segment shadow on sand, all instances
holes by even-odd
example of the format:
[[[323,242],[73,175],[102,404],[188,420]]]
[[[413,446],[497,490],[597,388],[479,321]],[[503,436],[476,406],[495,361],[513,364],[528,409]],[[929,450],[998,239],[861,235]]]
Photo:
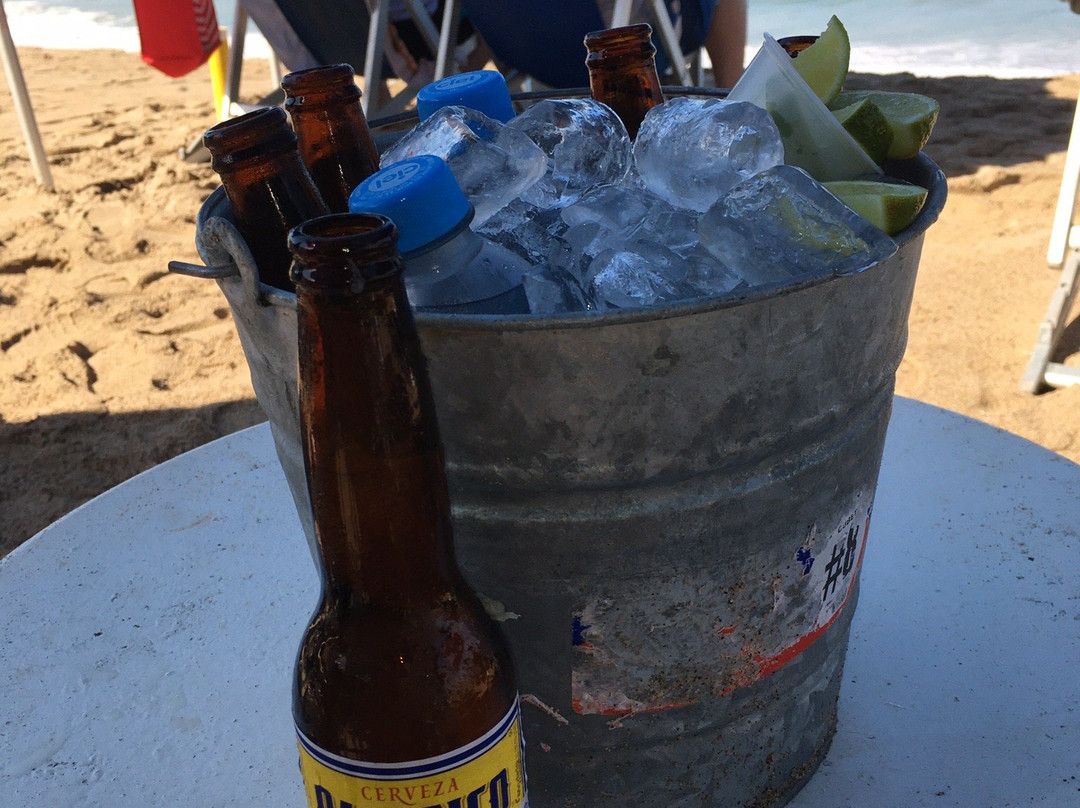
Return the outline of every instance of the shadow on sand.
[[[909,74],[880,75],[851,73],[844,89],[876,89],[903,92],[916,92],[938,99],[941,107],[938,123],[926,151],[950,178],[973,173],[982,165],[1007,166],[1044,159],[1052,152],[1066,151],[1076,103],[1076,98],[1059,98],[1048,92],[1046,79],[1000,79],[985,77],[920,78]],[[1032,125],[1037,125],[1041,133],[1032,137]]]
[[[0,423],[0,557],[85,501],[149,467],[224,435],[266,419],[254,399],[220,403],[198,408],[139,412],[127,414],[67,413],[38,418],[28,423]],[[1076,99],[1054,97],[1043,79],[1004,80],[984,77],[936,79],[902,75],[851,74],[847,89],[874,89],[924,93],[942,102],[939,123],[927,151],[950,178],[973,173],[982,165],[1006,166],[1037,160],[1067,148]],[[1071,323],[1059,345],[1058,354],[1080,350],[1080,323]],[[1030,135],[1033,120],[1041,129],[1041,136]]]
[[[76,412],[45,416],[23,423],[0,423],[0,507],[0,558],[53,521],[102,492],[148,468],[209,441],[265,420],[260,406],[253,399],[219,403],[192,409],[173,409],[116,414]]]

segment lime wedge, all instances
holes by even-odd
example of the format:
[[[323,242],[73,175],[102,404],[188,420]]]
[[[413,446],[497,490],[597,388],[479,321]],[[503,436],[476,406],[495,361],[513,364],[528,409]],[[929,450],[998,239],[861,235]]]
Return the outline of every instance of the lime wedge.
[[[920,212],[927,198],[927,190],[916,185],[868,180],[825,182],[824,187],[836,196],[855,212],[888,234],[893,235],[908,227]]]
[[[844,127],[875,162],[880,163],[885,159],[894,137],[893,132],[886,117],[871,99],[866,98],[845,107],[833,110],[833,114]]]
[[[886,155],[888,159],[907,159],[917,155],[929,139],[939,114],[939,103],[932,98],[919,94],[867,90],[840,93],[828,106],[835,111],[867,99],[871,100],[883,114],[893,132],[893,139]]]
[[[793,61],[793,66],[815,93],[827,105],[841,92],[848,73],[850,54],[850,42],[845,28],[836,16],[832,16],[829,21],[825,30],[813,44],[801,51]]]

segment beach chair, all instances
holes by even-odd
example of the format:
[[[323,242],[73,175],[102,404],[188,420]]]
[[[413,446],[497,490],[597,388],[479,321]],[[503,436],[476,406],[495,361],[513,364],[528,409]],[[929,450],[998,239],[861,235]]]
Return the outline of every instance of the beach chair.
[[[617,27],[631,23],[632,0],[616,0],[610,20],[604,20],[596,0],[461,0],[462,10],[482,36],[494,55],[500,70],[507,74],[519,73],[553,89],[583,88],[589,85],[583,41],[587,33],[609,27]],[[644,20],[654,25],[654,41],[658,42],[657,67],[662,74],[671,66],[678,84],[689,85],[694,82],[687,64],[702,64],[699,56],[706,35],[698,3],[683,2],[684,11],[679,17],[681,36],[677,35],[673,17],[664,0],[648,0],[650,19]]]
[[[670,65],[681,86],[700,86],[704,84],[703,65],[700,53],[705,34],[700,4],[692,2],[680,3],[681,37],[677,32],[669,9],[664,0],[648,0],[647,4],[650,12],[650,22],[656,28],[662,53],[666,59],[662,59],[657,68],[663,70],[665,64]],[[630,24],[634,0],[616,0],[610,27],[620,27]],[[697,71],[693,78],[687,61]]]
[[[501,71],[512,76],[515,71],[553,89],[588,87],[588,75],[584,62],[586,52],[583,43],[585,34],[606,27],[595,0],[475,0],[461,0],[463,13],[467,15],[490,49]]]
[[[1080,230],[1075,221],[1077,197],[1080,190],[1080,98],[1078,96],[1051,233],[1046,262],[1052,268],[1062,268],[1059,282],[1053,293],[1046,313],[1039,327],[1036,344],[1020,384],[1022,391],[1037,393],[1047,387],[1062,387],[1080,384],[1080,369],[1052,361],[1053,355],[1067,326],[1069,314],[1080,290]],[[1071,0],[1070,5],[1073,12],[1080,13],[1080,1]]]
[[[1080,230],[1075,222],[1075,210],[1080,179],[1080,99],[1078,99],[1051,235],[1047,258],[1050,268],[1061,268],[1061,274],[1045,315],[1039,326],[1036,344],[1020,384],[1022,391],[1038,393],[1047,386],[1060,387],[1080,384],[1080,369],[1052,361],[1053,355],[1068,323],[1068,317],[1080,289],[1078,274],[1080,270]]]
[[[246,27],[249,19],[258,27],[274,52],[276,59],[290,71],[326,64],[348,62],[364,76],[366,90],[361,100],[366,115],[385,114],[402,109],[415,94],[415,88],[403,90],[375,109],[385,77],[392,74],[386,58],[389,21],[389,0],[372,0],[345,4],[302,0],[238,0],[231,32],[224,102],[231,111],[239,95]],[[406,6],[416,26],[432,53],[436,54],[434,78],[438,79],[457,71],[453,51],[460,15],[459,0],[446,0],[440,26],[436,27],[420,0],[406,0]],[[261,102],[273,103],[281,100],[278,88]],[[274,84],[280,83],[280,74],[273,73]],[[281,69],[272,63],[272,71]]]
[[[283,65],[289,71],[342,62],[361,68],[366,84],[360,103],[366,116],[387,115],[403,110],[414,96],[418,87],[408,87],[392,96],[383,81],[392,72],[386,57],[389,0],[371,0],[346,4],[300,0],[237,0],[228,43],[224,85],[218,109],[219,121],[264,106],[283,104],[284,94],[280,87]],[[435,55],[434,80],[456,72],[460,68],[453,57],[461,11],[459,0],[446,0],[439,29],[435,27],[421,0],[405,0],[406,6],[428,48]],[[272,89],[253,104],[239,103],[246,33],[249,19],[266,39],[274,53],[270,61]],[[187,162],[206,162],[210,155],[202,145],[201,135],[180,150],[180,157]]]

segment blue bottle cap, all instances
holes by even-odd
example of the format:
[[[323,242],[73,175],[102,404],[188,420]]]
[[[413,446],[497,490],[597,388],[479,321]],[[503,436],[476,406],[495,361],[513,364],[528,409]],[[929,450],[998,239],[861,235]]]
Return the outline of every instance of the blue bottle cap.
[[[493,119],[505,123],[516,116],[505,79],[498,71],[482,70],[453,75],[427,85],[417,93],[417,109],[420,120],[424,120],[440,108],[453,105],[462,106],[479,111]]]
[[[350,194],[349,211],[356,213],[378,213],[386,216],[394,222],[399,232],[398,249],[403,256],[454,234],[472,219],[474,211],[449,168],[441,158],[430,155],[420,155],[390,165],[369,176]]]

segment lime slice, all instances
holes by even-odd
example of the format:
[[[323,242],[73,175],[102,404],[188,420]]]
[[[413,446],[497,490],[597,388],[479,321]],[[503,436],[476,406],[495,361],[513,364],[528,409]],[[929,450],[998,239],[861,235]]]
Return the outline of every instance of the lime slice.
[[[832,16],[829,21],[825,30],[813,44],[801,51],[793,61],[793,66],[815,93],[827,105],[841,92],[848,73],[850,53],[850,42],[845,28],[836,16]]]
[[[922,209],[928,194],[927,190],[915,185],[867,180],[824,182],[824,187],[836,196],[855,212],[888,234],[893,235],[908,227]]]
[[[907,159],[917,155],[929,139],[939,114],[939,103],[933,99],[921,94],[866,90],[840,93],[829,105],[831,109],[838,110],[867,99],[871,100],[885,116],[893,132],[893,139],[886,155],[888,159]]]
[[[833,110],[835,116],[842,125],[863,148],[872,159],[879,164],[885,159],[894,137],[893,132],[886,117],[871,99],[866,98],[842,108]]]

